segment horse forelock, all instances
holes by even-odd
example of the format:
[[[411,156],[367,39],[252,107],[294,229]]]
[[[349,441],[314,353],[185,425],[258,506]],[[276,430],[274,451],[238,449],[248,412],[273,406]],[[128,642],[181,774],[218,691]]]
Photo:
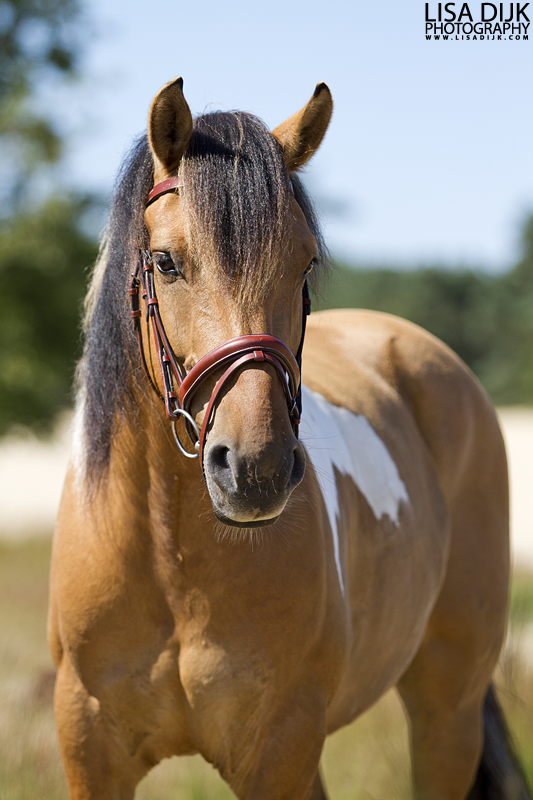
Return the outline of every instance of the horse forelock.
[[[189,222],[189,238],[193,256],[200,261],[207,259],[223,271],[241,300],[260,300],[277,276],[277,265],[282,264],[284,248],[289,248],[289,211],[292,193],[297,200],[318,243],[322,264],[327,265],[327,257],[316,216],[297,176],[289,180],[279,145],[259,119],[243,112],[216,112],[196,118],[190,143],[180,166],[184,182],[183,196]],[[149,241],[144,216],[148,195],[153,185],[153,161],[145,134],[135,142],[121,169],[108,223],[85,303],[84,331],[85,339],[84,353],[77,372],[77,415],[74,458],[78,476],[87,487],[94,487],[105,473],[109,462],[111,443],[116,426],[128,409],[135,414],[133,398],[138,382],[145,380],[140,368],[136,341],[131,326],[127,290],[140,248],[149,248]],[[313,274],[314,288],[318,277]]]
[[[280,146],[260,121],[252,115],[239,112],[216,112],[199,117],[194,121],[192,137],[180,168],[184,184],[184,202],[190,228],[189,243],[196,261],[216,269],[228,278],[228,284],[236,295],[242,299],[260,301],[276,276],[277,269],[282,262],[285,251],[289,246],[291,187]]]

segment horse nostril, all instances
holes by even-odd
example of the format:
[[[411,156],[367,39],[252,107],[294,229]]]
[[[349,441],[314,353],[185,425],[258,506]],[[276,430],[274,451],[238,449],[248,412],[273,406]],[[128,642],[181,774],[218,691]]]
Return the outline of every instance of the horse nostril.
[[[209,451],[210,460],[210,464],[213,468],[222,470],[230,468],[228,456],[229,452],[229,447],[222,445],[216,445]]]
[[[289,485],[292,490],[301,482],[304,476],[306,467],[306,457],[304,448],[300,442],[297,442],[293,452],[293,458],[294,458],[292,470],[289,481]]]
[[[280,458],[279,453],[275,460],[264,457],[257,462],[243,457],[226,437],[212,443],[205,452],[204,467],[206,475],[225,494],[230,495],[243,494],[250,497],[250,492],[268,496],[271,489],[276,493],[281,492],[291,492],[303,479],[306,463],[305,452],[300,442],[296,443],[294,448],[287,456]]]
[[[208,448],[205,458],[205,468],[222,491],[231,492],[236,490],[236,482],[231,462],[231,450],[226,440],[219,440]]]

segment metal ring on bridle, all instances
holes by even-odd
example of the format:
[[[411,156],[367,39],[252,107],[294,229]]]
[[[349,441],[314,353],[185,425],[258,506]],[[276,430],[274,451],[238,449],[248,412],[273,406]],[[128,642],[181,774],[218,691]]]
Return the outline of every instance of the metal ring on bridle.
[[[176,417],[181,415],[181,416],[185,417],[193,429],[196,436],[197,436],[197,440],[194,445],[195,451],[194,453],[188,453],[183,446],[176,432],[176,419],[172,419],[171,424],[173,434],[176,442],[181,452],[188,458],[199,458],[200,436],[200,431],[193,417],[186,411],[180,408],[176,408],[173,413]]]

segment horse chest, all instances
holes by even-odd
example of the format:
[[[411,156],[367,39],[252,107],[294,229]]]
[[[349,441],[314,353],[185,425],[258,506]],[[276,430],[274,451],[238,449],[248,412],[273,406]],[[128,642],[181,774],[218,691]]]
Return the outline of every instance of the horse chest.
[[[339,660],[333,652],[336,634],[331,631],[318,633],[320,642],[317,648],[317,631],[323,626],[322,613],[317,614],[314,620],[301,614],[299,626],[288,621],[290,606],[276,624],[267,614],[252,608],[240,613],[228,608],[224,615],[212,607],[206,594],[195,591],[186,600],[176,627],[176,637],[158,661],[161,665],[156,682],[152,681],[154,705],[162,711],[171,703],[175,710],[173,724],[167,726],[167,742],[172,741],[179,752],[199,751],[228,777],[236,770],[241,769],[271,729],[273,716],[300,704],[302,692],[309,695],[305,705],[320,705],[331,691],[326,679],[335,680]],[[324,651],[329,652],[335,663],[324,664]]]
[[[398,416],[394,429],[401,432],[395,458],[387,445],[374,430],[366,417],[330,404],[323,396],[304,387],[305,421],[302,425],[302,438],[320,490],[325,528],[329,530],[330,585],[337,585],[351,617],[351,643],[345,676],[329,714],[333,728],[343,724],[377,699],[398,677],[409,663],[423,636],[429,615],[439,589],[449,546],[448,516],[437,478],[420,438],[399,406],[393,410]]]

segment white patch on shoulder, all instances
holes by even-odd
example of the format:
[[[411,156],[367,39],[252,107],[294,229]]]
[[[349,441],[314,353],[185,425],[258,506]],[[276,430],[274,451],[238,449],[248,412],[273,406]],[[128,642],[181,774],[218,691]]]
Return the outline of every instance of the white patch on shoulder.
[[[337,519],[339,512],[339,503],[334,468],[351,477],[369,504],[377,521],[387,514],[395,525],[399,526],[399,506],[402,501],[408,503],[409,498],[405,485],[401,479],[396,465],[385,445],[364,416],[354,414],[348,410],[331,404],[323,397],[302,385],[303,410],[300,436],[315,470],[326,507],[333,536],[334,553],[341,589],[344,595],[345,591],[340,559]]]

